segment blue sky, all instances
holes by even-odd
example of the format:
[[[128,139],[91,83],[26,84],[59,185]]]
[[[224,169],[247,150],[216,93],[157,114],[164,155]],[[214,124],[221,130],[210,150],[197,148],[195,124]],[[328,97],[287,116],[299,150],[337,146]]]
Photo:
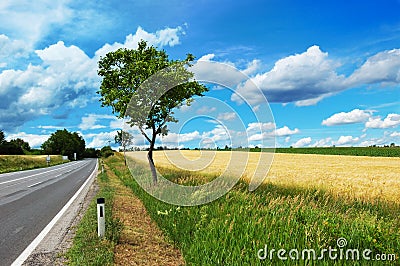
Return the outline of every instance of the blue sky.
[[[400,142],[400,0],[366,1],[121,1],[59,1],[43,0],[33,1],[7,1],[0,2],[0,129],[4,130],[8,139],[20,137],[30,142],[31,146],[38,147],[56,130],[65,128],[81,133],[89,147],[101,147],[113,141],[116,130],[123,128],[123,123],[115,119],[109,108],[101,108],[96,92],[101,81],[97,74],[97,62],[101,55],[120,47],[134,48],[141,38],[164,50],[174,59],[184,59],[187,53],[193,53],[197,59],[216,61],[235,67],[248,75],[250,79],[231,88],[250,101],[250,107],[235,101],[232,90],[213,87],[204,99],[196,99],[193,105],[175,111],[181,123],[171,126],[171,134],[158,145],[199,147],[232,145],[269,146],[274,135],[277,147],[328,146],[356,146],[381,145]],[[256,85],[269,102],[269,107],[256,93],[251,83]],[[136,145],[145,145],[137,131],[133,130]],[[200,69],[212,77],[214,69]],[[274,120],[269,115],[270,107]]]

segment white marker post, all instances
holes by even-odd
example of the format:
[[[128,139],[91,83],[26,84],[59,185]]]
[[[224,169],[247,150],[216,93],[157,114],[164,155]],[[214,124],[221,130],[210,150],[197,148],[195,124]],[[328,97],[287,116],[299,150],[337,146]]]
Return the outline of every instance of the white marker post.
[[[47,165],[48,167],[50,165],[50,161],[51,159],[50,155],[47,155],[46,159]]]
[[[103,236],[104,238],[105,230],[105,199],[103,198],[98,198],[97,201],[97,208],[98,226],[98,237],[102,238]]]
[[[78,154],[74,153],[74,158],[75,162],[77,159],[77,155]]]

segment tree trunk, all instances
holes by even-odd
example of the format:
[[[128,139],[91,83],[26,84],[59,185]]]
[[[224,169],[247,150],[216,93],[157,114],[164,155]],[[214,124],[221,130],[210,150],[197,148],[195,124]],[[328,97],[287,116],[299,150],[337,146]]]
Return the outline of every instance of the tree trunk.
[[[124,159],[125,167],[127,165],[126,156],[126,150],[124,146]]]
[[[148,159],[150,167],[152,174],[153,180],[153,184],[157,184],[158,179],[153,159],[153,153],[155,142],[155,134],[153,134],[152,140],[150,144],[148,155]]]

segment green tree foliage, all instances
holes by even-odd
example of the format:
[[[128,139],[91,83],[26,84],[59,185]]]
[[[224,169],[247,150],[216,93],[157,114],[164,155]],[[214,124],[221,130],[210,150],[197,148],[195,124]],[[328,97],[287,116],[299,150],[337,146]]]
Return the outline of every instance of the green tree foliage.
[[[85,150],[84,157],[87,158],[98,158],[100,155],[100,151],[95,149],[96,148],[86,148]]]
[[[152,46],[147,46],[146,41],[140,41],[136,50],[122,48],[108,54],[100,59],[98,73],[103,79],[98,93],[102,96],[100,100],[103,106],[111,106],[114,114],[119,118],[129,118],[131,126],[137,126],[145,138],[149,143],[149,148],[148,157],[150,165],[154,170],[154,164],[152,156],[156,140],[157,135],[165,135],[168,133],[167,122],[178,122],[173,116],[172,109],[183,105],[184,103],[189,104],[193,96],[200,96],[208,90],[206,86],[200,84],[193,79],[194,74],[186,69],[194,59],[194,55],[188,54],[185,60],[170,60],[164,50],[158,50]],[[162,81],[171,84],[181,84],[176,86],[157,86],[160,80],[153,80],[153,82],[147,82],[153,75],[168,67],[172,71],[163,73],[164,76]],[[153,178],[156,183],[157,177],[153,170]],[[127,112],[128,103],[133,112]],[[164,93],[165,87],[173,88]]]
[[[123,147],[124,151],[125,151],[127,147],[133,144],[133,136],[128,132],[121,130],[119,131],[117,131],[117,135],[115,137],[115,143],[118,144]]]
[[[29,143],[19,138],[15,139],[14,139],[9,142],[12,143],[16,146],[21,148],[22,150],[26,151],[30,151],[31,149]]]
[[[133,136],[128,132],[121,130],[119,131],[117,131],[117,135],[115,137],[115,143],[118,144],[123,147],[124,156],[125,166],[126,164],[126,153],[125,155],[126,149],[127,147],[133,144]]]
[[[85,142],[83,138],[79,134],[75,132],[70,132],[65,129],[63,130],[58,130],[50,136],[48,140],[47,140],[42,144],[42,148],[46,154],[60,154],[66,156],[71,160],[74,159],[74,153],[76,153],[78,159],[84,158],[85,148]]]
[[[19,155],[26,154],[24,153],[30,151],[30,147],[28,143],[21,139],[20,138],[14,139],[10,141],[6,141],[4,132],[0,130],[0,154],[7,155]]]
[[[0,145],[4,143],[6,140],[5,139],[5,135],[3,131],[1,129],[0,131]]]
[[[112,156],[114,155],[114,151],[112,150],[111,146],[104,146],[100,151],[100,152],[101,157],[108,158],[106,157]]]

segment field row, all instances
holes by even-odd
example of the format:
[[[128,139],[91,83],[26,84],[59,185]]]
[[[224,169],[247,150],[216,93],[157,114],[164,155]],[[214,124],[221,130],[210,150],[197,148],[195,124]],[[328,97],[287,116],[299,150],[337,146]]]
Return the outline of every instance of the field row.
[[[181,171],[194,171],[198,173],[216,176],[223,174],[235,176],[239,176],[248,181],[252,179],[264,179],[264,184],[271,184],[288,187],[324,190],[335,196],[364,200],[372,202],[379,199],[400,203],[400,158],[325,155],[305,154],[276,154],[221,151],[158,151],[154,153],[155,166]],[[127,155],[142,162],[147,162],[146,152],[132,152]]]

